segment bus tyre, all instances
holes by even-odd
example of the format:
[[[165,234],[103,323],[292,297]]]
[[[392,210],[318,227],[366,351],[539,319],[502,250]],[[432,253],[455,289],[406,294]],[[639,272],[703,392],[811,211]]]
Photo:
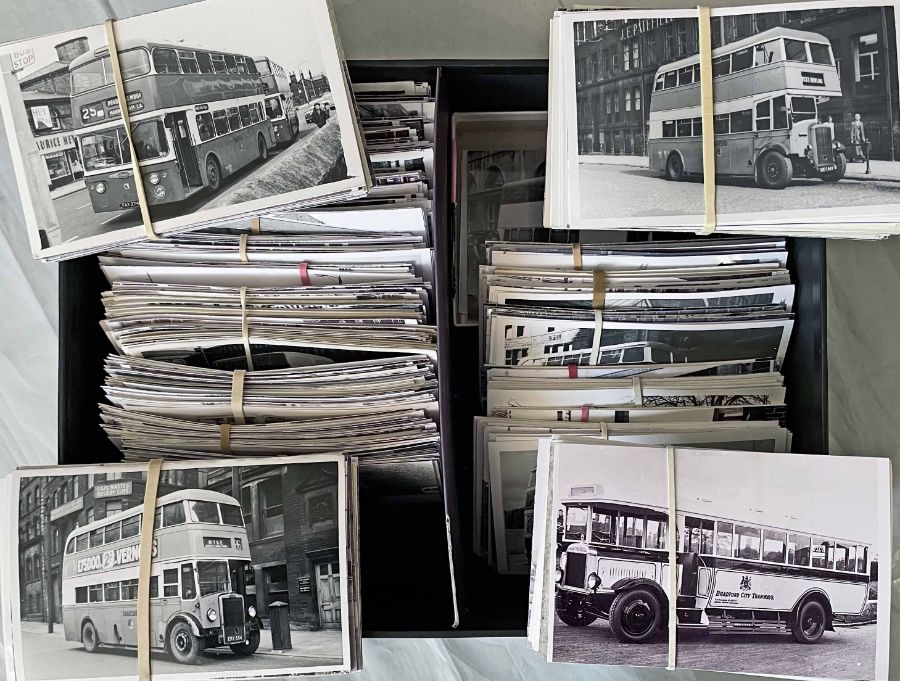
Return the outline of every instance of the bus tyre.
[[[795,641],[806,644],[816,643],[821,639],[825,630],[827,617],[825,607],[817,600],[808,600],[798,608],[792,627],[792,635]]]
[[[681,157],[678,153],[673,152],[669,156],[666,162],[665,174],[667,179],[673,181],[681,181],[684,177],[685,174],[683,161]]]
[[[194,635],[190,625],[183,620],[175,623],[169,631],[168,642],[169,651],[176,661],[182,664],[200,664],[205,644],[204,640]]]
[[[259,134],[258,139],[258,143],[259,157],[261,161],[266,161],[268,157],[268,147],[263,136]]]
[[[207,185],[211,193],[217,193],[221,185],[221,168],[217,159],[213,156],[209,156],[206,162]]]
[[[93,653],[97,651],[100,646],[99,636],[95,625],[90,621],[86,621],[82,627],[82,631],[81,638],[85,651],[89,653]]]
[[[561,621],[567,625],[573,627],[581,627],[588,626],[598,618],[592,615],[587,614],[575,608],[557,608],[557,614]]]
[[[791,182],[793,171],[792,165],[789,159],[777,151],[773,150],[769,150],[762,155],[759,160],[757,165],[756,180],[759,186],[769,189],[782,189],[788,186]]]
[[[617,640],[624,643],[642,643],[648,641],[657,635],[663,620],[663,610],[659,598],[652,590],[645,588],[637,588],[621,592],[614,599],[610,609],[609,624]]]
[[[256,652],[260,643],[260,632],[257,630],[251,630],[246,641],[243,643],[229,645],[233,653],[240,656],[249,656]]]
[[[835,153],[835,159],[836,169],[833,171],[822,173],[820,176],[824,182],[836,182],[842,178],[845,174],[847,166],[847,162],[845,156],[841,153]]]

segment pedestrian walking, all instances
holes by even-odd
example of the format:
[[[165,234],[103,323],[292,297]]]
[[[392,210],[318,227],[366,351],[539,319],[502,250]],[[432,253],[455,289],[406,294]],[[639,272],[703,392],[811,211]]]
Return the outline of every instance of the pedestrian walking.
[[[315,103],[311,117],[313,123],[315,123],[321,129],[326,123],[328,119],[328,115],[321,107],[319,103]]]
[[[823,125],[829,129],[830,129],[832,139],[834,139],[835,127],[832,115],[827,115],[824,120]]]
[[[850,125],[850,142],[853,149],[853,160],[856,162],[865,162],[867,154],[864,153],[864,148],[869,143],[865,133],[865,128],[859,113],[856,113],[853,120]]]

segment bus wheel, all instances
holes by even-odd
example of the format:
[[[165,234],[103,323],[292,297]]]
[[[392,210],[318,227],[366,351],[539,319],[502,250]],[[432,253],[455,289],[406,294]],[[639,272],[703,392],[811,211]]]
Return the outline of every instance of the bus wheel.
[[[81,635],[83,646],[86,652],[93,653],[97,651],[100,646],[99,636],[95,626],[90,620],[84,623],[82,630],[82,635]]]
[[[587,626],[594,622],[597,618],[596,616],[587,614],[575,608],[557,608],[557,614],[561,621],[569,626],[576,627],[582,627]]]
[[[637,588],[618,593],[611,605],[609,623],[614,635],[619,642],[628,643],[640,643],[648,641],[656,635],[662,622],[663,614],[659,598],[651,590],[644,588]]]
[[[826,612],[824,606],[817,600],[809,600],[798,608],[792,627],[792,636],[796,642],[808,644],[818,642],[824,634],[826,623]]]
[[[672,181],[679,181],[683,179],[685,174],[683,162],[680,155],[673,152],[668,157],[665,170],[666,178]]]
[[[842,178],[845,174],[847,165],[846,159],[842,153],[835,153],[836,170],[820,174],[821,179],[825,182],[836,182]]]
[[[168,641],[169,650],[176,661],[182,664],[200,664],[205,642],[203,639],[195,636],[190,626],[185,621],[178,621],[172,627],[169,632]]]
[[[783,189],[791,183],[793,167],[789,159],[774,149],[764,153],[759,160],[757,165],[756,180],[758,185],[768,189]]]
[[[256,652],[260,643],[260,632],[257,630],[251,630],[246,642],[238,644],[232,644],[230,647],[233,653],[240,656],[249,656]]]
[[[221,169],[217,160],[214,156],[210,156],[207,160],[206,165],[207,181],[207,185],[211,193],[217,193],[221,184]]]
[[[269,152],[268,147],[263,136],[259,134],[258,139],[258,143],[259,157],[262,162],[266,161],[268,157]]]

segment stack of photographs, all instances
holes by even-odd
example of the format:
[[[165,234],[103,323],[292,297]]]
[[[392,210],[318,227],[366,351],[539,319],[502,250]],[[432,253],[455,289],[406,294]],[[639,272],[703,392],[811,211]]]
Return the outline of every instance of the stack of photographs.
[[[830,1],[760,5],[710,9],[712,117],[706,129],[701,108],[700,28],[697,9],[667,9],[560,11],[552,19],[547,198],[543,222],[547,228],[690,231],[714,230],[725,233],[872,239],[900,233],[897,216],[900,199],[900,139],[896,2]],[[712,143],[715,171],[714,194],[704,194],[703,142]]]
[[[486,257],[486,243],[493,241],[536,241],[538,232],[543,226],[543,205],[546,162],[547,112],[485,112],[481,113],[454,113],[452,120],[452,147],[454,151],[452,184],[455,225],[454,269],[455,273],[454,317],[456,325],[477,325],[479,317],[478,279],[480,266],[488,264]]]
[[[6,566],[0,573],[0,591],[4,604],[5,678],[17,681],[59,681],[103,678],[127,681],[137,678],[139,565],[149,561],[149,618],[150,673],[157,679],[243,679],[344,672],[361,668],[357,483],[356,463],[337,453],[297,457],[211,458],[201,462],[164,462],[160,472],[151,550],[141,551],[144,497],[148,486],[146,465],[130,463],[22,469],[0,480],[7,524],[2,533]]]
[[[540,438],[534,497],[534,536],[528,634],[530,645],[549,661],[585,664],[623,665],[754,674],[783,678],[882,681],[888,678],[891,599],[891,461],[857,456],[784,455],[770,452],[631,445],[567,435]]]
[[[109,32],[102,24],[0,46],[0,105],[33,254],[39,259],[56,260],[80,256],[146,238],[150,230],[157,235],[167,235],[279,208],[306,208],[365,195],[372,182],[328,0],[265,0],[251,13],[238,0],[208,0],[114,21]],[[150,224],[144,216],[134,174],[139,166]],[[125,104],[117,94],[117,75],[109,50],[117,51]],[[125,131],[122,106],[126,106],[131,126],[130,143]],[[240,17],[239,21],[223,21],[221,17]]]
[[[602,244],[492,243],[487,246],[491,264],[481,268],[483,383],[486,415],[475,420],[473,531],[476,551],[504,574],[528,574],[532,552],[537,439],[552,434],[568,434],[642,444],[671,444],[775,452],[790,452],[790,434],[784,426],[786,403],[781,371],[793,324],[794,289],[786,265],[787,255],[783,239],[729,239]]]

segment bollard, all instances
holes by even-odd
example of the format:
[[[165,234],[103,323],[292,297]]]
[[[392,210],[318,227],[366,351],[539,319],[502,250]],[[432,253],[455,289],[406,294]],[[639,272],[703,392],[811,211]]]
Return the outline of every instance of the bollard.
[[[289,607],[287,603],[280,601],[276,601],[268,605],[269,611],[271,635],[272,639],[272,649],[284,651],[292,649],[291,636],[289,622]]]

